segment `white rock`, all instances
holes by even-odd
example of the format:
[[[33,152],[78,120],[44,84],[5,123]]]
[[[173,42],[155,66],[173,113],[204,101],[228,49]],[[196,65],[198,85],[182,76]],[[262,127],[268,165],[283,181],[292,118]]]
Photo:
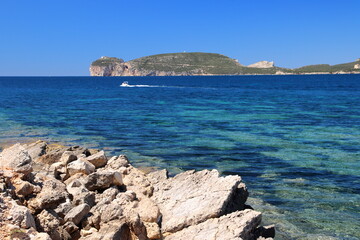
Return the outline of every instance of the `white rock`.
[[[0,168],[9,169],[10,169],[16,172],[22,173],[25,175],[29,174],[32,170],[32,160],[29,154],[23,146],[19,143],[16,144],[3,150],[0,154]]]
[[[274,67],[274,62],[270,61],[272,62],[266,61],[262,61],[246,66],[252,68],[270,68]]]
[[[13,202],[13,205],[9,212],[12,220],[15,224],[22,228],[29,228],[31,227],[36,228],[34,219],[31,213],[28,208],[15,204],[15,202]]]
[[[65,216],[64,220],[67,221],[71,221],[76,224],[76,225],[80,223],[83,218],[90,210],[90,208],[88,204],[82,204],[76,207],[75,207],[68,212]]]
[[[83,173],[87,175],[88,175],[94,172],[95,170],[95,166],[89,162],[81,159],[78,159],[78,160],[71,162],[67,165],[67,170],[70,176],[71,176],[77,173]]]
[[[204,222],[197,225],[191,226],[180,231],[165,237],[165,240],[197,240],[210,239],[233,240],[252,239],[256,239],[253,233],[261,221],[261,213],[248,209],[249,210],[239,211],[217,218],[210,219]]]
[[[97,168],[99,168],[105,166],[107,162],[107,158],[104,151],[99,151],[101,152],[96,153],[84,159],[91,163]]]
[[[163,232],[173,232],[178,231],[188,226],[197,224],[211,218],[218,217],[232,211],[243,209],[247,196],[247,192],[245,187],[241,182],[240,176],[233,176],[219,177],[218,170],[204,170],[199,172],[189,171],[177,175],[173,178],[170,178],[163,181],[154,180],[154,192],[152,198],[159,208],[162,215],[162,228]],[[150,182],[155,179],[149,178]]]

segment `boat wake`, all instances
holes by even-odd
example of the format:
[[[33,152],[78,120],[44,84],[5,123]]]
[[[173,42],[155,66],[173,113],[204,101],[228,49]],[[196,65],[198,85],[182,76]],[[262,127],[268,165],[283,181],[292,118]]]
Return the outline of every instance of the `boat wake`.
[[[121,86],[120,84],[120,87],[165,87],[165,86],[151,85],[135,85]]]
[[[169,86],[153,85],[131,85],[126,81],[124,82],[119,86],[122,87],[163,87],[161,88],[171,87]]]
[[[174,86],[158,85],[131,85],[126,81],[119,86],[122,87],[128,87],[133,88],[140,87],[145,88],[143,87],[156,88],[186,88],[203,89],[216,89],[218,88],[204,87],[196,87],[180,86]]]

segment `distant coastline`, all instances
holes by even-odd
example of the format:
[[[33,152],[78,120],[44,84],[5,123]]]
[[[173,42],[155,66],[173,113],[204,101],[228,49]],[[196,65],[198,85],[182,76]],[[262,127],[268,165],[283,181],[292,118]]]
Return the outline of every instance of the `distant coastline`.
[[[148,56],[136,59],[126,62],[122,59],[113,57],[101,57],[90,64],[90,76],[206,76],[229,75],[286,75],[331,74],[360,74],[360,58],[352,62],[334,65],[322,64],[305,66],[293,69],[285,68],[276,66],[274,62],[266,61],[262,61],[246,66],[242,65],[239,61],[220,54],[210,53],[173,53]]]

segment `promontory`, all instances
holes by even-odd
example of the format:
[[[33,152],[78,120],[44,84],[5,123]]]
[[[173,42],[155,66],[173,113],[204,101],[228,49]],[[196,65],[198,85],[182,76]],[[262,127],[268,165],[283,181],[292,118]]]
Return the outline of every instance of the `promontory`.
[[[238,60],[219,54],[213,53],[191,52],[184,52],[182,53],[171,53],[147,56],[128,61],[126,62],[122,59],[114,57],[108,57],[104,56],[91,63],[90,70],[91,76],[180,76],[203,75],[265,75],[304,74],[341,74],[360,73],[360,59],[348,63],[333,65],[326,64],[310,65],[294,69],[279,67],[272,61],[260,61],[247,66],[240,64]]]

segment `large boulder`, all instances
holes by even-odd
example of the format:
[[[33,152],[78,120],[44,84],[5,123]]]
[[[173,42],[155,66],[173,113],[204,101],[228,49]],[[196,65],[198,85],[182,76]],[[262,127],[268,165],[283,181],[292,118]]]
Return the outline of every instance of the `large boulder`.
[[[144,222],[145,228],[146,226],[147,237],[150,239],[162,239],[161,230],[158,224],[153,222]]]
[[[243,211],[239,211],[223,216],[219,218],[213,218],[206,221],[197,225],[191,226],[180,231],[165,237],[165,240],[196,240],[211,239],[232,240],[239,239],[237,240],[246,239],[255,239],[258,237],[254,234],[257,228],[261,221],[261,213],[248,209]]]
[[[33,217],[29,209],[24,206],[17,205],[15,202],[11,202],[13,203],[12,207],[9,212],[9,214],[13,223],[22,228],[31,228],[31,227],[35,228],[35,222]]]
[[[28,203],[28,207],[34,212],[36,212],[43,209],[54,209],[60,204],[66,201],[67,198],[69,198],[69,194],[66,190],[66,185],[60,181],[52,178],[48,178],[44,177],[46,178],[42,178],[43,184],[43,186],[40,193],[34,198],[30,199]]]
[[[77,173],[82,173],[88,175],[94,172],[95,170],[95,166],[86,160],[78,159],[78,160],[70,162],[67,166],[67,170],[69,175],[71,176],[76,174]]]
[[[32,160],[37,161],[35,160],[46,153],[47,143],[43,141],[40,140],[23,146],[25,147],[25,148],[28,152],[32,159]]]
[[[127,224],[123,219],[119,220],[114,220],[105,224],[102,225],[99,231],[86,236],[81,237],[80,240],[120,240],[118,239],[125,240],[130,240],[134,239],[130,231],[130,227]]]
[[[36,190],[34,189],[38,190],[40,187],[34,185],[27,181],[22,180],[19,178],[15,178],[14,180],[13,178],[12,185],[14,186],[16,195],[20,197],[25,197],[31,194]]]
[[[149,180],[154,182],[154,191],[152,199],[160,209],[162,216],[162,228],[163,232],[175,232],[189,226],[198,224],[211,218],[215,218],[236,210],[242,210],[247,197],[247,193],[245,185],[241,184],[241,178],[238,176],[232,176],[220,177],[217,170],[204,170],[199,172],[189,171],[179,174],[174,177],[163,180],[149,176]]]
[[[138,213],[141,219],[146,222],[155,222],[153,223],[159,222],[161,215],[160,211],[158,207],[153,200],[145,196],[141,197],[141,194],[140,197],[138,195],[139,201],[139,202],[136,209],[135,209]]]
[[[133,191],[138,195],[144,195],[150,197],[153,193],[154,188],[150,181],[148,179],[145,173],[136,168],[132,166],[128,166],[126,174],[124,174],[123,181],[126,186],[127,189]]]
[[[28,175],[32,170],[32,161],[31,157],[24,147],[19,143],[16,144],[3,150],[0,154],[0,169],[7,169],[12,170],[18,173],[23,173],[21,174]]]
[[[91,207],[95,205],[95,193],[90,191],[78,180],[74,180],[66,186],[67,191],[72,195],[73,201],[72,201],[74,205],[79,205],[85,203],[89,205]]]
[[[50,165],[56,162],[63,161],[65,156],[71,152],[71,155],[77,156],[82,155],[86,156],[85,157],[90,155],[90,153],[88,149],[77,146],[72,147],[68,147],[56,144],[51,144],[46,146],[46,153],[40,157],[35,161],[37,162]],[[73,161],[73,157],[70,157],[71,158],[67,160]],[[64,163],[68,162],[70,161],[64,161],[66,162]]]
[[[96,168],[99,168],[105,166],[107,162],[107,158],[104,151],[99,151],[101,152],[98,152],[85,158],[88,162],[92,163]]]
[[[65,151],[61,156],[59,161],[63,164],[66,165],[73,161],[77,160],[77,158],[76,153],[75,153],[72,151]]]
[[[36,221],[38,228],[40,231],[48,233],[52,239],[60,239],[60,234],[58,230],[60,226],[60,219],[56,213],[54,211],[45,209],[41,211],[41,213],[36,216]]]
[[[76,225],[80,223],[83,218],[87,215],[90,210],[90,208],[88,204],[82,204],[77,206],[72,209],[66,214],[64,219],[66,222],[71,221]]]
[[[118,155],[120,156],[115,156],[109,159],[109,161],[107,163],[106,168],[109,168],[115,170],[120,170],[120,169],[129,167],[130,165],[128,158],[124,155]]]
[[[36,159],[36,162],[43,164],[47,164],[50,165],[54,163],[59,161],[63,153],[68,150],[68,148],[60,145],[56,145],[55,144],[51,145],[48,145],[47,148],[46,153]]]
[[[98,171],[91,174],[86,177],[84,181],[84,184],[87,189],[92,191],[97,190],[106,189],[113,185],[119,186],[123,185],[123,182],[122,177],[120,173],[116,171],[106,171],[102,170],[104,171]]]

